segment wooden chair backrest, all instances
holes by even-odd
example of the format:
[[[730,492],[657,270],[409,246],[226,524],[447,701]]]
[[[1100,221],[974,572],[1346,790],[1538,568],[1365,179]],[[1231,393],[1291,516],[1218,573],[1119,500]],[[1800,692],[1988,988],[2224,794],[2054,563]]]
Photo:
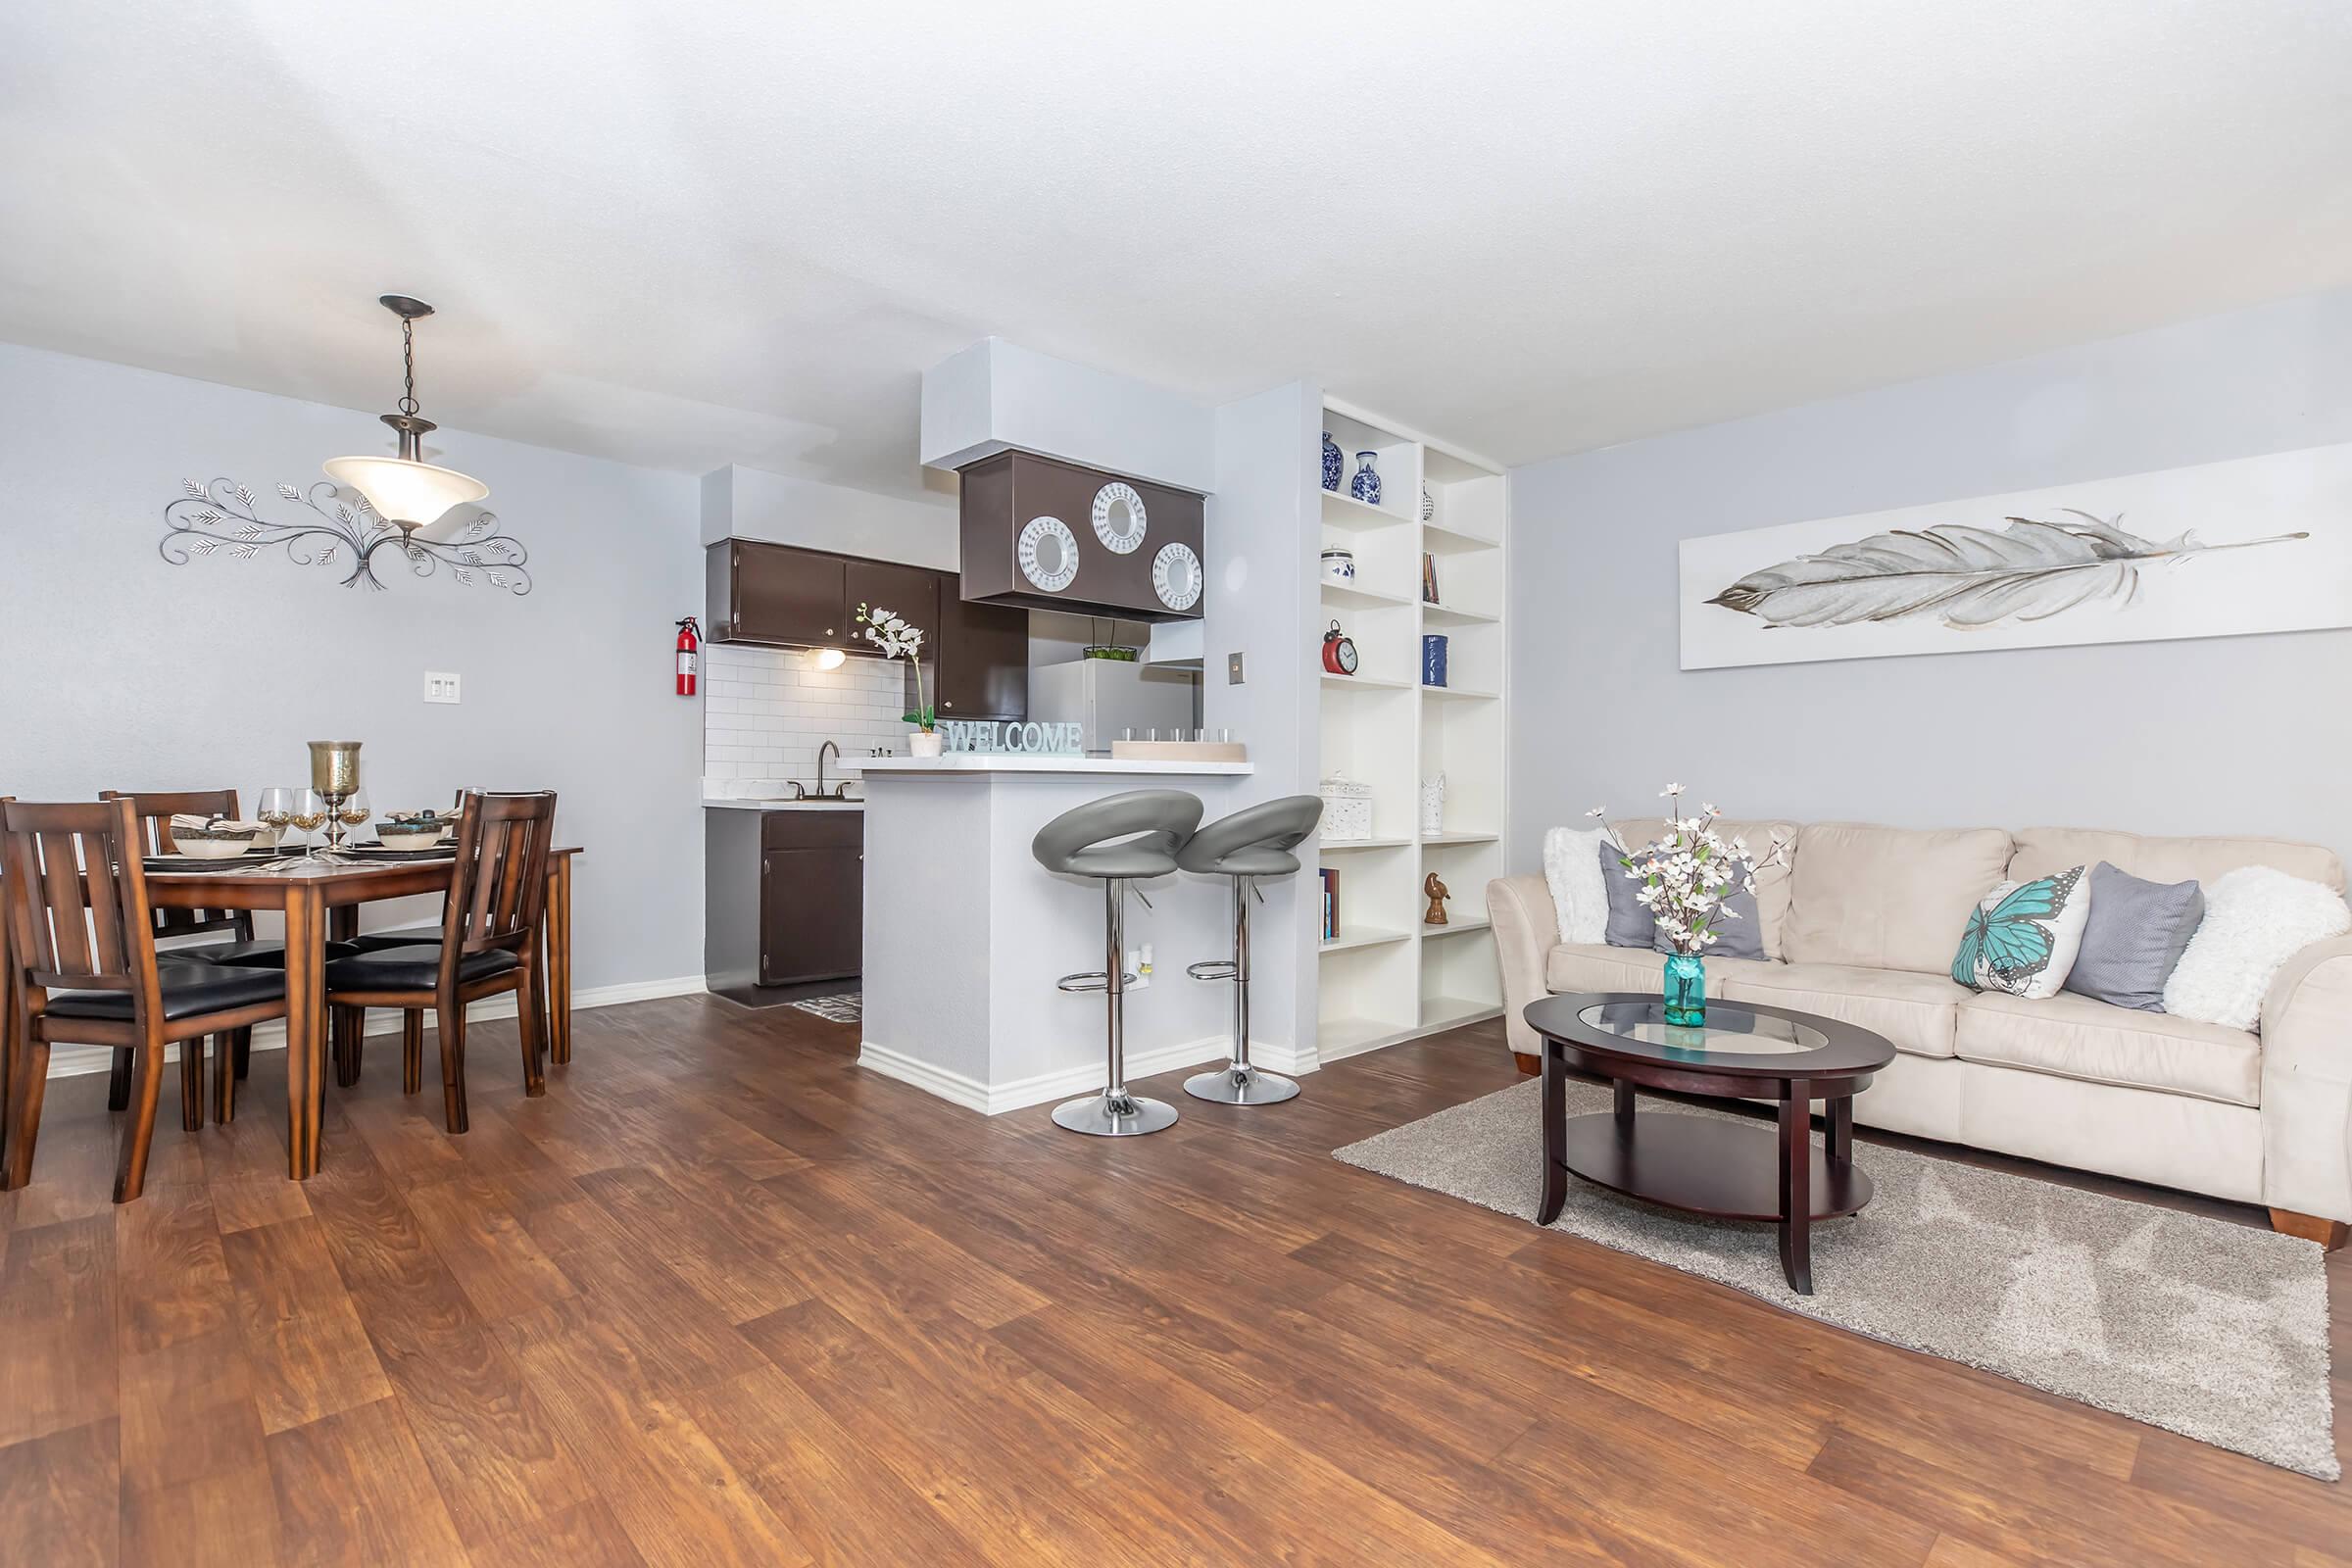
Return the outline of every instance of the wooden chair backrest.
[[[442,985],[452,985],[462,956],[503,949],[523,956],[536,937],[544,909],[547,862],[557,803],[555,793],[497,794],[469,791],[463,798],[456,848],[456,864],[445,906],[442,950]]]
[[[238,817],[238,795],[234,789],[168,792],[100,792],[100,801],[127,800],[131,803],[143,855],[165,855],[176,852],[170,821],[173,814]],[[236,910],[165,908],[154,910],[155,934],[160,938],[172,938],[221,930],[229,930],[242,940],[252,936],[250,913]]]
[[[142,1025],[159,1011],[157,968],[138,831],[130,803],[119,800],[90,804],[39,804],[0,801],[0,880],[10,924],[12,966],[33,1012],[41,1011],[46,989],[130,992],[136,1018]]]

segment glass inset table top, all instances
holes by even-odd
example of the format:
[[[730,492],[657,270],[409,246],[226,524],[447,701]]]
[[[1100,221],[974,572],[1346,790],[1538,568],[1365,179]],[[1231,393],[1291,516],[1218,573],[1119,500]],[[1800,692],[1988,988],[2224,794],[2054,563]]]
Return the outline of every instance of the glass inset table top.
[[[1748,1055],[1800,1054],[1822,1050],[1830,1044],[1827,1035],[1806,1024],[1775,1016],[1748,1012],[1733,1004],[1710,1004],[1702,1026],[1670,1025],[1665,1019],[1662,1002],[1594,1004],[1579,1010],[1576,1017],[1583,1026],[1631,1044],[1680,1053]]]

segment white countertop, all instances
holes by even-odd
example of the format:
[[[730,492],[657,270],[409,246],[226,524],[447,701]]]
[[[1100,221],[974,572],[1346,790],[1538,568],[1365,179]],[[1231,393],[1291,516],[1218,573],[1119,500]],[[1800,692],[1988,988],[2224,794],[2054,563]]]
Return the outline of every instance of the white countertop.
[[[823,811],[862,810],[865,803],[861,800],[824,800],[707,798],[701,803],[708,808],[755,810]]]
[[[1254,766],[1247,761],[1164,761],[1015,754],[961,754],[931,758],[895,757],[857,759],[856,767],[861,777],[871,780],[905,775],[1021,774],[1100,775],[1250,775]]]

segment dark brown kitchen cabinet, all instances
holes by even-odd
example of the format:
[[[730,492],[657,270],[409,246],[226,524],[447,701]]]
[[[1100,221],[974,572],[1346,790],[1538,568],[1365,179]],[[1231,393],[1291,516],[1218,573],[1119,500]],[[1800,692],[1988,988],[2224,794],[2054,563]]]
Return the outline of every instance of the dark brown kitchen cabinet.
[[[842,557],[753,541],[728,540],[710,547],[707,605],[710,634],[714,641],[803,646],[847,643],[855,629],[844,616],[850,561]]]
[[[706,808],[706,973],[712,991],[724,991],[856,977],[862,967],[862,811],[783,808],[765,811],[720,808]]]
[[[1019,719],[1027,717],[1029,612],[1016,606],[966,601],[958,573],[750,540],[726,540],[709,547],[708,628],[712,641],[803,648],[834,645],[853,657],[881,657],[855,621],[859,604],[891,610],[924,631],[923,692],[940,718]],[[908,672],[905,697],[909,710],[915,707],[914,677]]]
[[[879,651],[863,638],[854,619],[859,605],[887,609],[926,632],[926,642],[937,625],[942,573],[928,568],[884,562],[853,559],[847,562],[844,612],[850,622],[848,649],[875,656]]]
[[[934,684],[939,718],[1020,719],[1027,718],[1029,628],[1028,612],[1015,608],[970,602],[958,598],[958,578],[943,572],[935,662],[925,674]]]

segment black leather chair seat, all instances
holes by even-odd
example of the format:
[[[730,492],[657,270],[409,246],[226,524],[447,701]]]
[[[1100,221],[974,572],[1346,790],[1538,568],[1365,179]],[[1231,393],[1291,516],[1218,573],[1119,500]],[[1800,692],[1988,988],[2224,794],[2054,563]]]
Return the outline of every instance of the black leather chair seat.
[[[442,930],[437,926],[428,928],[414,928],[374,933],[364,933],[352,939],[349,945],[354,952],[370,953],[396,948],[423,945],[438,946],[442,940]]]
[[[164,1018],[173,1020],[282,999],[286,982],[280,973],[191,963],[174,963],[158,968]],[[69,991],[55,990],[48,993],[47,1012],[54,1016],[129,1021],[133,1016],[132,997],[126,992]]]
[[[431,990],[437,982],[442,951],[438,944],[387,949],[342,958],[327,965],[325,980],[328,991]],[[460,983],[470,983],[514,970],[519,962],[514,955],[502,949],[463,956],[459,964]]]
[[[159,962],[194,962],[239,967],[282,969],[284,965],[284,943],[275,939],[221,943],[159,951]],[[361,950],[355,944],[329,941],[323,944],[325,957],[330,960],[351,956]]]

